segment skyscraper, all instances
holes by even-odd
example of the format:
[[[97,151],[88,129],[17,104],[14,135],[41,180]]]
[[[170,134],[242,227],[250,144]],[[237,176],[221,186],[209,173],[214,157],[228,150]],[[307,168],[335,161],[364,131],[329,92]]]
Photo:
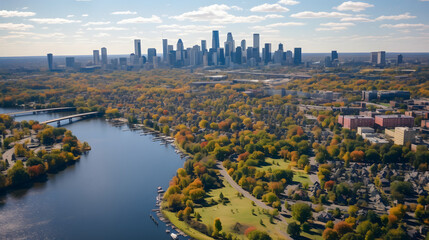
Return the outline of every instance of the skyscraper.
[[[247,50],[246,44],[246,40],[244,39],[242,40],[240,46],[241,44],[242,56],[245,57],[247,52],[246,50]]]
[[[219,37],[219,32],[218,30],[214,30],[212,33],[212,48],[217,50],[220,46]]]
[[[176,60],[178,61],[183,60],[184,57],[183,54],[184,47],[183,42],[180,38],[177,43],[176,56]]]
[[[234,53],[235,47],[235,40],[234,42],[232,34],[230,31],[227,35],[227,41],[225,43],[225,54],[226,58],[228,56],[232,56],[233,51]]]
[[[66,57],[66,67],[69,68],[74,68],[75,60],[75,58],[73,57]]]
[[[141,49],[141,40],[137,39],[135,39],[134,42],[135,51],[134,54],[135,52],[135,57],[140,58],[141,58],[142,55],[141,52],[142,54]]]
[[[107,56],[107,48],[103,47],[102,49],[101,47],[101,61],[102,65],[107,65],[108,61]]]
[[[379,51],[377,54],[377,65],[381,66],[385,66],[386,64],[386,52],[384,51]]]
[[[398,65],[403,63],[403,55],[401,54],[400,53],[397,57],[397,63]]]
[[[52,53],[48,53],[47,56],[49,70],[52,71],[53,69],[53,55]]]
[[[294,51],[294,64],[296,65],[300,65],[302,62],[302,49],[300,48],[295,48]]]
[[[164,39],[162,40],[163,44],[163,62],[166,63],[168,58],[168,40],[166,39]]]
[[[255,61],[259,62],[260,54],[260,35],[256,33],[254,34],[253,35],[253,57],[257,60]]]
[[[100,65],[100,54],[99,50],[93,50],[93,65]]]
[[[338,59],[338,54],[336,50],[333,50],[331,53],[331,61],[339,60]]]
[[[154,63],[153,62],[154,57],[156,57],[156,49],[154,48],[148,48],[148,54],[147,52],[148,60],[146,60],[150,63]]]
[[[376,52],[371,52],[370,55],[370,62],[372,65],[376,65],[377,63],[378,53]]]
[[[206,40],[201,40],[201,51],[204,52],[202,53],[207,52],[207,45]]]
[[[279,43],[278,50],[284,51],[284,47],[282,43]]]
[[[264,55],[264,63],[267,64],[270,62],[271,62],[271,44],[269,43],[265,43],[264,52],[263,57]]]

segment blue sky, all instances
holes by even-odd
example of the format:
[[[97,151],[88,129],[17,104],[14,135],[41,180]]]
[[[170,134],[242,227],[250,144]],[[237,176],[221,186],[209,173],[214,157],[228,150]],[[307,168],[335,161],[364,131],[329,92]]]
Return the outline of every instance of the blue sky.
[[[232,32],[237,45],[242,39],[246,39],[248,45],[252,45],[252,33],[261,33],[261,44],[268,42],[273,44],[273,50],[277,49],[278,43],[283,43],[287,49],[302,47],[304,52],[328,52],[335,49],[341,52],[365,52],[381,50],[393,52],[429,52],[429,0],[374,0],[350,1],[328,0],[258,0],[242,1],[182,0],[178,1],[156,0],[25,0],[0,0],[0,56],[40,56],[50,52],[56,55],[90,55],[93,49],[107,48],[109,54],[128,54],[133,52],[133,39],[142,39],[143,51],[153,46],[161,53],[162,38],[169,38],[169,44],[176,45],[178,38],[182,39],[186,48],[200,43],[200,39],[206,39],[211,47],[211,30],[220,30],[221,42],[225,41],[227,32]]]

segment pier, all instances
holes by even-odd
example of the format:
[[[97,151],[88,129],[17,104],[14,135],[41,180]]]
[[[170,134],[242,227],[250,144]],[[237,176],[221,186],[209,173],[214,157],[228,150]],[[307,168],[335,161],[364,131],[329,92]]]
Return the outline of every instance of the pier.
[[[41,124],[47,124],[55,122],[57,122],[57,125],[60,126],[61,126],[61,121],[64,120],[69,120],[69,123],[72,123],[72,119],[75,118],[79,118],[83,119],[93,117],[98,115],[100,113],[98,112],[88,112],[90,113],[86,113],[71,115],[55,119],[45,121],[40,123]]]
[[[68,111],[75,111],[76,109],[76,107],[61,107],[57,108],[40,109],[36,109],[23,111],[18,112],[6,113],[4,114],[14,117],[20,115],[27,115],[43,113],[51,112]]]

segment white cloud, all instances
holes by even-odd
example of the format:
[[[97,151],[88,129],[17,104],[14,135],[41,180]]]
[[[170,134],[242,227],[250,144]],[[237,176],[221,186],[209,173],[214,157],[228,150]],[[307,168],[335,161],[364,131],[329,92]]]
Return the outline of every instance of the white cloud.
[[[169,25],[160,25],[155,28],[157,28],[167,32],[180,32],[193,33],[210,32],[214,29],[220,29],[224,28],[224,26],[210,25],[184,25],[173,24]]]
[[[114,27],[100,27],[96,28],[88,28],[85,30],[92,31],[120,31],[127,30],[126,28]]]
[[[281,23],[277,23],[260,26],[255,26],[251,27],[251,29],[260,31],[269,32],[267,31],[274,32],[274,28],[284,27],[295,26],[303,26],[307,24],[300,22],[283,22]],[[278,32],[277,30],[276,32]]]
[[[101,22],[101,21],[99,22],[88,22],[88,23],[81,25],[84,26],[99,25],[106,25],[112,23],[109,21],[105,22]]]
[[[84,17],[88,17],[90,15],[86,14],[83,14],[80,16]]]
[[[293,0],[281,0],[277,3],[287,5],[295,5],[300,3],[300,2]]]
[[[256,6],[250,9],[250,11],[255,12],[288,12],[289,10],[288,8],[284,7],[279,4],[272,4],[264,3],[264,4]]]
[[[110,13],[113,15],[133,15],[137,14],[137,12],[125,11],[117,11],[115,12]]]
[[[331,22],[327,23],[323,23],[319,24],[322,26],[329,27],[344,27],[353,26],[356,24],[352,23],[342,23]]]
[[[71,18],[75,16],[75,15],[70,14],[70,15],[65,16],[68,18]]]
[[[0,30],[7,30],[24,31],[30,29],[35,27],[32,25],[24,24],[6,23],[0,23]]]
[[[262,21],[268,19],[278,18],[282,18],[283,16],[276,14],[271,14],[263,16],[252,15],[248,16],[237,16],[230,13],[228,11],[233,9],[233,8],[224,4],[214,4],[212,5],[198,8],[198,10],[193,11],[184,13],[180,15],[170,17],[171,19],[175,19],[181,21],[189,20],[195,22],[201,21],[202,22],[210,22],[216,24],[239,23],[253,23]]]
[[[303,11],[305,12],[301,12],[294,14],[292,14],[291,17],[298,18],[342,18],[351,16],[352,15],[343,13],[335,12],[321,12]]]
[[[348,27],[343,27],[339,26],[341,27],[334,27],[320,28],[316,28],[316,31],[337,31],[346,30],[347,28]]]
[[[400,20],[413,19],[417,17],[415,16],[410,15],[410,13],[406,12],[408,13],[398,15],[384,16],[384,15],[377,18],[376,19],[377,21],[388,20]]]
[[[374,7],[374,5],[372,4],[367,3],[363,2],[359,2],[347,1],[336,7],[333,8],[340,11],[349,11],[358,12],[366,10],[366,8]]]
[[[11,31],[13,32],[9,32],[9,38],[30,38],[34,39],[51,38],[64,38],[65,36],[65,34],[61,33],[48,33],[48,34],[29,32],[21,32]]]
[[[379,27],[384,28],[416,28],[420,27],[424,28],[428,27],[428,25],[422,24],[410,24],[402,23],[400,24],[384,24]]]
[[[341,19],[340,21],[343,22],[374,22],[374,20],[364,17],[358,16],[354,16],[352,17],[346,17]]]
[[[74,0],[77,2],[90,2],[92,0]]]
[[[125,24],[142,23],[162,23],[162,22],[161,18],[155,15],[153,15],[149,18],[139,17],[126,19],[120,20],[122,21],[117,22],[117,24]]]
[[[61,18],[33,18],[29,20],[40,24],[63,24],[74,23],[78,23],[82,21],[78,20],[73,20]]]
[[[11,17],[30,17],[36,15],[36,13],[32,12],[26,12],[16,11],[0,10],[0,17],[8,18]]]
[[[107,37],[112,36],[110,34],[106,33],[99,33],[93,36],[96,37],[101,37],[99,38],[103,37]]]

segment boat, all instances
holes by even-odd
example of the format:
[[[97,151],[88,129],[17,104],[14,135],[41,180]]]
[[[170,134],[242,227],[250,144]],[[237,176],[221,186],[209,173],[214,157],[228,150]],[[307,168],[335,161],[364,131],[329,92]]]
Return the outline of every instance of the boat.
[[[166,229],[166,233],[170,233],[170,230],[168,229]]]
[[[178,236],[176,234],[172,233],[171,232],[170,237],[175,240],[176,239],[178,239]]]

